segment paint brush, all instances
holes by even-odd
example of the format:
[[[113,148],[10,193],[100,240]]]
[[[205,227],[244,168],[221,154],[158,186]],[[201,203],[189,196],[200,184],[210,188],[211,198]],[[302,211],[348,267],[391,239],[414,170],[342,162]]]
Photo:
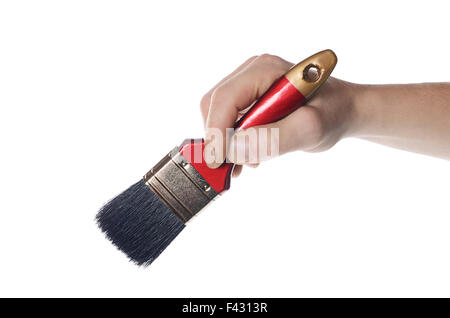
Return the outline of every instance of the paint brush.
[[[209,169],[204,160],[204,139],[185,139],[181,145],[176,147],[149,171],[143,178],[103,206],[96,216],[97,224],[107,237],[137,265],[150,265],[183,229],[189,220],[230,187],[230,179],[234,164],[226,162],[216,169]],[[277,80],[236,124],[235,129],[245,129],[274,122],[288,115],[304,104],[327,79],[337,63],[336,55],[330,50],[325,50],[315,54],[294,66],[283,76]]]

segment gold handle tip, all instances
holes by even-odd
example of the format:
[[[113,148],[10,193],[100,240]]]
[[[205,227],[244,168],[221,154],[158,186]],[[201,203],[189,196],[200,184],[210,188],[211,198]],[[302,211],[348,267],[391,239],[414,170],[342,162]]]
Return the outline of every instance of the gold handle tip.
[[[307,99],[311,97],[318,88],[327,80],[337,63],[337,57],[333,51],[328,49],[313,55],[292,67],[285,76]]]

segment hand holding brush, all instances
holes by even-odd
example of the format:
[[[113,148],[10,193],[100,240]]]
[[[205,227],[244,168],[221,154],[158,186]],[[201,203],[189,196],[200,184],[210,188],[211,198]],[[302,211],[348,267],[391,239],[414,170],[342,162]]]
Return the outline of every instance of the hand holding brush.
[[[219,195],[230,188],[230,178],[235,164],[225,162],[225,156],[220,155],[220,151],[209,143],[206,150],[203,139],[186,139],[180,146],[176,147],[147,173],[143,178],[106,204],[99,212],[96,217],[98,225],[110,240],[133,261],[140,265],[149,265],[170,243],[183,229],[189,220]],[[266,125],[277,121],[287,116],[304,104],[327,79],[337,63],[337,58],[331,50],[325,50],[308,58],[282,73],[277,74],[279,78],[268,77],[267,91],[262,95],[236,124],[235,128],[239,132],[254,126]],[[218,112],[211,110],[208,117],[208,126],[212,127],[216,124],[225,130],[226,126],[220,125]],[[263,91],[259,91],[248,95],[245,101],[249,103]],[[224,118],[232,118],[233,109],[225,108]],[[206,165],[205,155],[215,157]],[[258,72],[258,64],[253,68]],[[215,138],[217,143],[221,138]],[[209,135],[206,140],[210,141]]]
[[[334,78],[328,78],[336,63],[336,57],[332,51],[326,50],[318,53],[294,66],[278,57],[267,55],[251,58],[209,91],[202,99],[201,109],[206,129],[206,147],[203,139],[186,139],[180,146],[176,147],[138,182],[105,205],[97,215],[97,222],[108,238],[133,261],[141,265],[148,265],[162,252],[185,226],[188,221],[214,199],[230,187],[230,174],[238,175],[242,167],[238,164],[255,164],[284,153],[299,150],[314,152],[326,150],[345,137],[357,137],[392,147],[450,160],[450,83],[431,83],[396,85],[365,85],[350,83]],[[262,134],[271,134],[272,130],[277,133],[277,138],[260,138]],[[231,136],[226,132],[233,124],[236,129]],[[272,151],[259,151],[269,146]],[[313,94],[320,87],[320,94]],[[253,135],[257,138],[245,138]]]
[[[450,83],[389,84],[384,85],[357,84],[330,77],[321,87],[319,93],[314,95],[307,103],[284,118],[272,123],[256,126],[243,131],[237,131],[228,143],[220,138],[210,138],[211,132],[221,131],[215,137],[225,136],[225,130],[232,125],[243,109],[257,98],[282,74],[288,71],[294,65],[279,57],[267,54],[250,58],[216,85],[202,98],[200,107],[207,134],[206,140],[211,140],[207,147],[212,149],[205,156],[206,163],[212,168],[220,166],[226,152],[228,160],[236,164],[248,164],[255,167],[259,162],[293,151],[319,152],[327,150],[343,139],[349,137],[356,137],[392,147],[450,160]],[[266,146],[260,135],[273,130],[278,131],[277,148],[278,152],[272,153],[258,151]],[[243,166],[236,166],[232,175],[238,175]],[[244,137],[253,135],[257,137],[246,140]],[[240,153],[246,156],[236,156]],[[442,73],[446,71],[436,69]]]

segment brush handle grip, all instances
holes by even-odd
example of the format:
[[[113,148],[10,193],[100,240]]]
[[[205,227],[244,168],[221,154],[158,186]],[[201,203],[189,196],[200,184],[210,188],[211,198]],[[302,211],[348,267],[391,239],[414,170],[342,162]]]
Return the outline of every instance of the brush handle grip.
[[[255,104],[235,125],[235,130],[243,130],[255,126],[262,125],[277,121],[293,112],[294,111],[303,104],[306,98],[285,76],[283,76],[274,83],[271,87]]]
[[[254,126],[268,124],[279,120],[293,112],[306,102],[312,95],[328,78],[337,63],[337,58],[333,51],[329,50],[325,50],[315,54],[294,66],[283,76],[272,85],[267,92],[263,94],[244,116],[236,123],[235,128],[239,130],[246,129]],[[206,164],[203,157],[204,143],[203,139],[189,139],[184,141],[180,148],[180,152],[203,178],[204,178],[214,191],[220,193],[228,189],[230,184],[230,178],[234,165],[230,163],[224,163],[218,168],[214,169],[210,169]],[[316,71],[315,75],[310,75],[311,67]]]
[[[311,96],[322,84],[328,78],[335,66],[337,61],[336,55],[330,50],[325,50],[314,55],[297,64],[271,86],[266,93],[261,96],[251,109],[236,123],[235,128],[239,130],[249,128],[253,126],[268,124],[279,120],[293,112],[306,102]],[[307,73],[311,71],[315,71],[316,78]]]

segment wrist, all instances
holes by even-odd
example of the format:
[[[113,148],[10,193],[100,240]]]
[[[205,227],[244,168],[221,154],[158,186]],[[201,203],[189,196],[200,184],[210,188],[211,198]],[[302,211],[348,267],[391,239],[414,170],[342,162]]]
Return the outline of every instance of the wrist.
[[[375,104],[377,104],[376,99],[377,99],[375,85],[355,84],[352,83],[350,90],[350,105],[351,113],[349,121],[350,121],[348,131],[346,137],[366,137],[373,134],[372,127],[377,117]]]

